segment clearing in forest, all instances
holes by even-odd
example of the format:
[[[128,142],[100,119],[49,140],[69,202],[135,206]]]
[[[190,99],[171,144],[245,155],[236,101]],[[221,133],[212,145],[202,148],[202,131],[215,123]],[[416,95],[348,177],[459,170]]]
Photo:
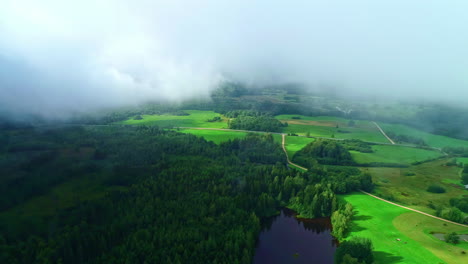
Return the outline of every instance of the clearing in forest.
[[[181,111],[186,113],[189,115],[173,115],[169,114],[155,115],[141,115],[142,119],[138,120],[139,119],[131,118],[124,121],[118,122],[115,124],[134,125],[156,125],[162,127],[189,127],[212,128],[228,128],[227,119],[222,117],[222,115],[213,111],[187,110]],[[219,117],[222,121],[210,122],[207,120],[212,120],[216,117]]]

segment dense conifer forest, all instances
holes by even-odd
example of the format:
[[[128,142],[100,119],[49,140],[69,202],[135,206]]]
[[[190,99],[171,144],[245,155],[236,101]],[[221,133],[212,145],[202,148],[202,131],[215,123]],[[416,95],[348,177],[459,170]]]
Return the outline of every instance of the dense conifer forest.
[[[325,171],[318,163],[308,174],[288,169],[283,151],[270,135],[249,134],[245,139],[230,140],[218,145],[198,137],[153,127],[109,126],[73,126],[60,128],[27,128],[3,130],[2,154],[11,157],[1,165],[2,180],[2,209],[12,208],[31,198],[47,195],[51,190],[75,179],[90,177],[94,180],[91,187],[107,190],[101,195],[75,193],[75,200],[65,208],[56,207],[52,212],[32,218],[1,217],[0,262],[5,263],[162,263],[234,263],[250,263],[262,218],[276,214],[281,206],[289,206],[305,217],[329,216],[339,207],[335,194],[359,189],[364,181],[358,170],[340,169]]]

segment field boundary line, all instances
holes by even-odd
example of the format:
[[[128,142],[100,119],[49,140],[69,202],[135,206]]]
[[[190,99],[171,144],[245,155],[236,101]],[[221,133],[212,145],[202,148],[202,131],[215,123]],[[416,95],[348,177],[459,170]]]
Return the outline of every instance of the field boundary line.
[[[384,131],[376,122],[373,122],[373,123],[379,130],[391,143],[391,144],[395,145],[395,143]]]
[[[402,208],[405,209],[421,214],[434,218],[439,220],[453,224],[464,227],[468,227],[468,225],[466,225],[459,223],[455,222],[432,215],[415,209],[400,205],[390,201],[386,200],[375,195],[369,193],[362,190],[359,191],[361,192],[372,197],[380,200],[385,202]]]

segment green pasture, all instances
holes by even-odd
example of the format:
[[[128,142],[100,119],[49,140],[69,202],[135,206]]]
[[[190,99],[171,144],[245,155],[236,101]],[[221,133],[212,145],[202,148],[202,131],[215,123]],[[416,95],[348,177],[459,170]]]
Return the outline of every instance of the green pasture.
[[[423,139],[429,146],[440,148],[445,147],[468,147],[468,141],[452,138],[445,136],[431,134],[405,125],[397,124],[393,124],[379,123],[382,129],[387,132],[392,132],[396,134],[407,135],[414,137]]]
[[[115,124],[134,125],[156,125],[162,127],[191,127],[214,128],[228,128],[227,124],[225,120],[218,122],[208,122],[207,120],[211,119],[215,117],[222,117],[221,115],[212,111],[188,110],[182,110],[190,115],[186,116],[179,116],[166,114],[160,115],[142,115],[143,120],[135,120],[132,118],[124,121],[118,122]]]
[[[289,159],[292,159],[293,155],[298,151],[300,150],[308,144],[316,140],[313,138],[302,137],[296,136],[286,136],[286,138],[285,147],[288,154]]]
[[[373,153],[363,153],[356,151],[350,151],[353,158],[357,163],[361,164],[365,164],[374,162],[391,163],[406,164],[410,164],[414,162],[418,162],[433,159],[443,155],[438,151],[415,148],[392,145],[373,145],[372,147]]]
[[[396,217],[393,221],[393,225],[399,230],[411,239],[430,251],[439,258],[447,263],[451,263],[455,264],[460,263],[468,263],[468,256],[462,252],[468,250],[468,242],[460,240],[460,243],[455,245],[446,243],[435,237],[430,233],[448,233],[455,232],[459,234],[468,234],[468,228],[459,226],[413,212],[407,212]]]
[[[429,232],[439,230],[443,223],[441,220],[432,219],[440,222],[432,222],[430,217],[424,216],[387,203],[367,195],[358,193],[341,196],[345,201],[351,203],[355,210],[355,214],[350,232],[347,239],[355,236],[366,237],[372,240],[374,248],[376,264],[399,263],[445,263],[463,263],[468,258],[461,254],[461,249],[432,238]],[[448,223],[445,227],[445,232],[457,231],[458,232],[463,232],[463,228]],[[405,219],[411,219],[411,221],[401,221]],[[427,221],[433,225],[426,225]]]
[[[388,141],[372,123],[368,121],[356,120],[354,126],[350,127],[348,124],[349,120],[340,117],[324,116],[311,117],[299,115],[280,115],[275,117],[283,122],[288,122],[288,127],[284,127],[283,133],[294,133],[300,135],[305,135],[310,132],[310,136],[343,139],[359,139],[365,141],[387,143]],[[292,117],[300,117],[300,119],[292,119]]]
[[[243,138],[248,134],[247,132],[231,131],[210,130],[196,129],[181,129],[177,131],[179,132],[193,134],[197,136],[203,137],[208,141],[212,141],[217,144],[221,143],[222,142],[227,141],[230,139]]]
[[[448,206],[448,201],[452,198],[461,198],[466,192],[460,184],[455,184],[460,182],[459,168],[455,166],[446,166],[447,159],[441,159],[417,165],[413,165],[407,168],[362,168],[363,171],[371,174],[376,185],[376,193],[380,196],[386,198],[390,198],[399,203],[431,214],[435,214],[435,210],[427,206],[431,203],[435,206]],[[426,191],[428,187],[433,184],[441,186],[447,191],[444,193],[431,193]],[[412,176],[408,175],[415,174]]]
[[[388,143],[388,140],[375,128],[362,128],[350,127],[340,128],[325,126],[304,125],[296,124],[289,124],[287,128],[286,126],[283,131],[285,133],[294,133],[300,135],[305,135],[310,132],[310,136],[319,137],[342,139],[357,139],[370,142],[384,143]],[[347,132],[339,132],[339,130],[345,131]]]
[[[459,163],[464,164],[462,165],[467,164],[468,166],[468,158],[466,157],[458,157],[457,159],[456,157],[456,162]]]

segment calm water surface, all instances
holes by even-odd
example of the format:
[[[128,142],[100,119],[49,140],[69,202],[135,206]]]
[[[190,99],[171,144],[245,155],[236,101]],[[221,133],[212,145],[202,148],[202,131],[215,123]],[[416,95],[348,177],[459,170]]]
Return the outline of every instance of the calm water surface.
[[[296,219],[294,211],[287,209],[283,209],[280,215],[270,219],[264,225],[258,241],[253,263],[256,264],[277,264],[298,263],[329,264],[333,263],[333,256],[337,245],[330,233],[331,225],[329,218],[303,219]]]

